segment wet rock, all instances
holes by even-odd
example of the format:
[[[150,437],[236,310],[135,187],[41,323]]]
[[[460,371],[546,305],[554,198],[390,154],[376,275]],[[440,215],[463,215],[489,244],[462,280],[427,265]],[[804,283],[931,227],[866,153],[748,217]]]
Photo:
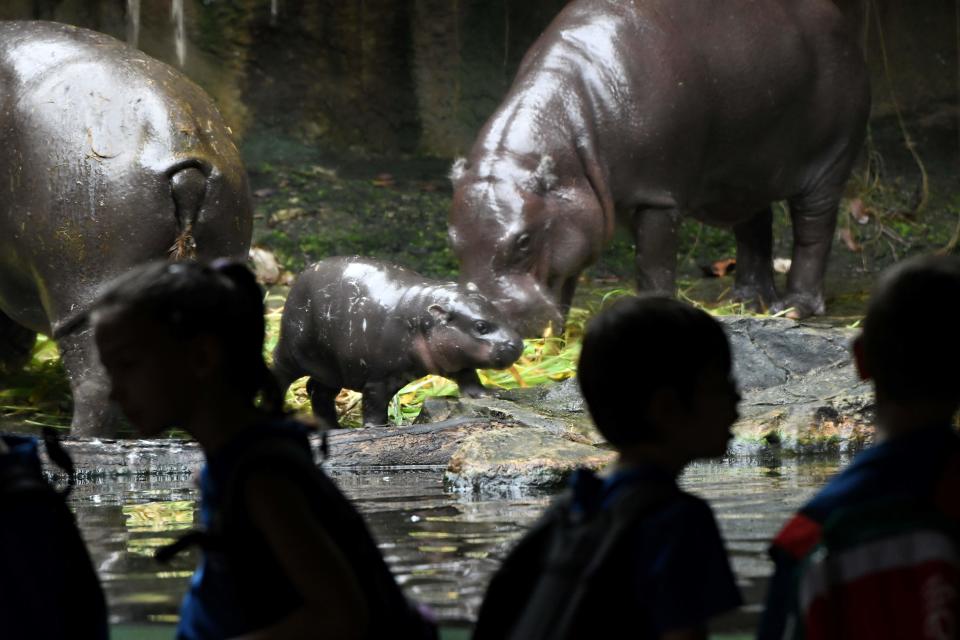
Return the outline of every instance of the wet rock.
[[[616,453],[611,450],[562,438],[542,429],[512,425],[478,431],[467,437],[449,461],[445,477],[447,485],[457,490],[478,493],[482,492],[507,493],[522,489],[553,487],[564,482],[574,469],[583,466],[597,471],[614,460]]]
[[[472,433],[498,427],[496,423],[483,418],[473,417],[446,420],[429,424],[412,425],[405,427],[373,427],[358,429],[340,429],[329,432],[328,440],[329,456],[325,462],[328,466],[342,467],[397,466],[431,466],[446,467],[457,450]]]
[[[734,370],[744,396],[740,406],[741,418],[734,427],[736,438],[733,449],[737,453],[752,454],[761,448],[774,447],[784,451],[802,453],[826,449],[847,451],[860,448],[873,438],[873,398],[870,385],[858,380],[850,360],[849,345],[855,334],[854,330],[801,324],[787,318],[721,318],[730,338],[734,356]],[[593,427],[574,378],[552,386],[506,391],[493,398],[448,400],[444,410],[447,415],[465,415],[488,416],[539,429],[585,444],[601,444],[602,439]]]
[[[727,331],[734,355],[734,373],[742,390],[762,389],[777,386],[820,367],[850,360],[849,344],[856,332],[852,330],[804,325],[789,319],[771,318],[728,317],[720,319]]]
[[[199,469],[203,462],[202,450],[195,442],[176,439],[134,440],[121,440],[90,438],[65,438],[63,444],[73,460],[80,477],[149,476],[180,475],[191,473]],[[51,464],[42,445],[41,454],[46,469],[56,476],[61,475],[59,468]]]
[[[785,450],[804,453],[825,450],[855,451],[869,443],[874,435],[874,398],[871,385],[858,379],[853,365],[849,363],[835,363],[793,378],[780,385],[746,393],[740,407],[741,418],[735,426],[735,434],[742,444],[765,444]]]

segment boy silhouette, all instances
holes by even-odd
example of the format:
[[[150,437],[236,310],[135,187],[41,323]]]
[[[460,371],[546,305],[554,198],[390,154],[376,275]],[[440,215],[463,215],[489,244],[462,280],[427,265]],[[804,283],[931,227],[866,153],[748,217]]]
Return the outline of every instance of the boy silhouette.
[[[589,322],[577,371],[583,396],[597,428],[619,455],[611,473],[602,479],[583,469],[574,473],[569,491],[558,499],[539,522],[519,542],[492,580],[477,621],[474,638],[509,639],[624,637],[682,640],[707,638],[707,620],[742,603],[711,509],[704,501],[680,490],[675,480],[690,461],[724,454],[740,398],[731,377],[731,353],[722,327],[706,313],[673,299],[651,296],[622,298]]]
[[[860,378],[873,381],[879,442],[860,453],[849,467],[836,476],[784,526],[770,549],[775,568],[758,637],[762,639],[813,637],[822,632],[832,637],[909,638],[958,638],[956,537],[938,535],[942,523],[960,523],[960,438],[951,423],[960,403],[960,257],[921,257],[900,262],[882,274],[871,298],[860,334],[853,344],[853,356]]]

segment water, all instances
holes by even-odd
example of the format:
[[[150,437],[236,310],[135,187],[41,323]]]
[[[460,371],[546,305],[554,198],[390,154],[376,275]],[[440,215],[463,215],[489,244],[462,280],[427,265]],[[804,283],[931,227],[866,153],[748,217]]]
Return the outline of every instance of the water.
[[[364,515],[389,564],[409,597],[432,606],[444,622],[451,624],[474,618],[488,580],[514,539],[530,525],[550,499],[550,495],[465,496],[445,491],[440,470],[398,470],[369,472],[332,472],[336,481]],[[193,525],[197,491],[188,475],[152,479],[80,483],[70,500],[102,580],[110,606],[112,624],[172,623],[196,560],[193,552],[177,557],[169,567],[159,567],[152,558],[153,551]],[[771,566],[764,553],[769,540],[788,516],[846,460],[834,458],[806,460],[756,459],[695,464],[680,479],[686,489],[711,501],[747,603],[743,609],[717,622],[717,630],[725,633],[748,632],[756,623]]]

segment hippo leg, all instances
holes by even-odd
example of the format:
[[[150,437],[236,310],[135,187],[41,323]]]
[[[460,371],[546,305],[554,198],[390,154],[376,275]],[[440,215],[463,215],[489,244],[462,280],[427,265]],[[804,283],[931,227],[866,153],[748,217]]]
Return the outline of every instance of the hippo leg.
[[[36,340],[36,333],[16,323],[0,311],[0,375],[8,375],[19,371],[29,362],[33,346]]]
[[[311,403],[313,414],[321,424],[321,427],[325,429],[332,429],[338,427],[338,420],[335,401],[340,389],[325,386],[321,382],[314,378],[310,378],[307,382],[306,387]]]
[[[832,245],[840,197],[840,189],[818,191],[788,200],[793,228],[793,247],[792,262],[787,281],[787,289],[785,297],[771,308],[775,313],[792,307],[789,317],[799,319],[815,314],[820,315],[825,312],[823,285],[829,253]]]
[[[778,300],[774,280],[772,264],[772,209],[768,207],[747,221],[733,226],[736,242],[736,254],[737,260],[733,293],[735,299],[751,303],[758,309],[767,308]]]
[[[454,374],[452,377],[459,387],[460,393],[472,398],[477,398],[492,395],[493,390],[486,388],[481,382],[476,370],[472,369],[465,369]]]
[[[111,385],[108,376],[99,359],[93,337],[93,329],[88,327],[62,337],[58,341],[62,362],[70,381],[74,407],[71,428],[71,435],[84,437],[113,436],[121,423],[122,417],[121,411],[109,401]]]
[[[679,212],[674,209],[643,209],[637,211],[634,220],[634,233],[636,257],[637,287],[640,292],[659,293],[671,296],[675,294],[675,283],[677,259],[678,232],[681,218]]]
[[[369,382],[362,388],[362,410],[364,427],[381,427],[388,426],[388,410],[389,402],[402,386],[392,385],[388,381]]]

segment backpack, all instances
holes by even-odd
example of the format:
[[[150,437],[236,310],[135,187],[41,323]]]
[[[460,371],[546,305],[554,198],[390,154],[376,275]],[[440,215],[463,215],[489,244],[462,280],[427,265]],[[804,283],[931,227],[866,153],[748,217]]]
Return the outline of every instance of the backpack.
[[[422,615],[426,613],[411,606],[386,565],[361,516],[326,474],[316,464],[308,447],[299,439],[287,437],[271,437],[262,439],[247,447],[237,461],[232,477],[228,482],[221,509],[215,513],[209,530],[189,532],[172,544],[158,550],[156,557],[159,562],[166,562],[181,550],[196,544],[208,552],[226,552],[240,558],[245,564],[255,566],[259,561],[242,548],[244,539],[236,534],[244,509],[241,493],[242,479],[254,471],[275,470],[292,478],[303,487],[307,496],[318,496],[324,510],[318,515],[324,528],[340,549],[356,573],[360,586],[372,608],[370,637],[382,637],[387,630],[394,637],[415,640],[431,640],[436,638],[436,626]],[[258,585],[252,584],[248,592],[259,593]]]
[[[0,435],[0,550],[0,619],[3,638],[13,640],[61,640],[65,638],[104,640],[108,637],[107,611],[102,589],[84,543],[65,500],[74,482],[73,466],[65,451],[60,447],[52,430],[45,430],[44,437],[48,456],[66,471],[70,479],[66,489],[58,491],[44,478],[37,438],[9,435]]]
[[[619,599],[632,593],[630,586],[621,584],[627,576],[616,562],[624,548],[625,535],[641,518],[677,495],[676,487],[637,483],[626,486],[608,508],[585,512],[574,507],[574,493],[569,491],[556,500],[536,524],[526,533],[509,554],[491,581],[481,608],[473,636],[474,640],[558,640],[592,637],[616,637],[619,619],[609,613],[620,609]],[[630,610],[631,620],[637,621],[638,612]]]
[[[784,638],[813,640],[869,638],[873,640],[897,639],[942,640],[960,638],[960,522],[935,504],[912,498],[899,497],[876,500],[835,512],[823,524],[818,543],[800,556],[794,578],[794,609],[788,616]],[[960,502],[960,481],[949,491],[952,504]],[[949,471],[941,483],[940,494],[946,497],[945,484],[957,482]]]

